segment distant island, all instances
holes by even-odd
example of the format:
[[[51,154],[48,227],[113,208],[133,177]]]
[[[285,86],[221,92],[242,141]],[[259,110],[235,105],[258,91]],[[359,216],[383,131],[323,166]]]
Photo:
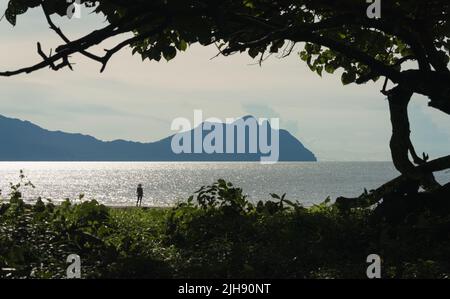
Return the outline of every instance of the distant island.
[[[46,130],[30,122],[6,117],[0,115],[0,134],[2,141],[0,147],[0,161],[230,161],[259,161],[263,154],[259,152],[255,153],[185,153],[175,154],[172,150],[171,145],[172,135],[155,142],[144,143],[121,140],[109,141],[102,141],[88,135],[77,134]],[[279,129],[279,161],[317,161],[317,157],[297,139],[286,130]],[[218,124],[224,126],[229,126],[233,124]],[[197,127],[189,132],[193,134]],[[248,133],[245,140],[248,145]],[[253,116],[246,116],[245,119]]]

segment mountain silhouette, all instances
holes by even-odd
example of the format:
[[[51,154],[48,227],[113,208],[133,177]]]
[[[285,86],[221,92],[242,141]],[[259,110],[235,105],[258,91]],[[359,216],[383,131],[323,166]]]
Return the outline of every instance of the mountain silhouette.
[[[156,142],[144,143],[121,140],[109,141],[102,141],[91,136],[85,135],[46,130],[30,122],[6,117],[0,115],[0,134],[2,142],[0,144],[0,161],[260,161],[261,156],[266,156],[259,151],[251,153],[247,150],[243,153],[214,153],[210,154],[204,153],[185,153],[175,154],[171,149],[172,135]],[[286,130],[279,129],[279,161],[316,161],[316,156]],[[234,124],[225,124],[219,123],[214,125],[225,130]],[[193,141],[196,130],[201,130],[201,125],[184,134],[191,134]],[[247,131],[245,142],[248,150],[249,140]],[[204,132],[199,134],[204,138],[209,131]],[[237,134],[235,134],[235,147],[237,143]],[[245,116],[244,121],[253,116]],[[260,130],[261,126],[257,125]]]

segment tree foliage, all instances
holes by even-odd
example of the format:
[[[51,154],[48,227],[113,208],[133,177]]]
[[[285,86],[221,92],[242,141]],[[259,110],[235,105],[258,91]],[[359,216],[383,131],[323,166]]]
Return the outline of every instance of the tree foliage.
[[[450,42],[450,27],[449,20],[450,4],[444,0],[422,1],[418,0],[382,1],[382,19],[369,19],[366,14],[367,2],[359,0],[306,0],[288,1],[250,0],[202,0],[127,1],[117,0],[89,1],[82,0],[81,4],[106,17],[109,25],[78,40],[62,45],[55,52],[71,54],[88,48],[120,33],[132,32],[133,36],[122,46],[130,45],[135,53],[140,54],[143,60],[170,60],[196,42],[205,45],[216,44],[221,52],[226,55],[237,52],[246,52],[252,57],[262,57],[271,53],[290,54],[294,43],[303,42],[305,47],[299,54],[312,70],[320,75],[324,72],[332,73],[341,67],[343,84],[362,83],[384,76],[397,83],[405,84],[415,91],[432,97],[431,104],[449,113],[449,99],[448,88],[440,94],[427,82],[416,84],[433,75],[433,81],[448,80],[448,69]],[[12,25],[16,24],[17,16],[26,13],[29,8],[42,6],[49,15],[56,14],[63,16],[67,14],[67,2],[55,0],[10,0],[5,16]],[[417,67],[401,72],[401,65],[409,60],[417,62]]]

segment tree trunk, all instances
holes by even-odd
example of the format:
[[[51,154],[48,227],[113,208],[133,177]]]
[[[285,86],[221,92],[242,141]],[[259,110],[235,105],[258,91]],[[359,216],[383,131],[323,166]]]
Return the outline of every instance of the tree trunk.
[[[427,190],[433,190],[439,188],[440,184],[435,179],[432,172],[427,172],[413,164],[409,158],[410,153],[415,164],[420,165],[424,164],[428,157],[424,156],[422,160],[416,153],[410,138],[410,127],[408,115],[408,105],[413,94],[411,90],[403,88],[400,84],[390,91],[388,93],[389,108],[392,128],[392,134],[390,144],[391,153],[394,165],[398,171],[410,180],[411,191],[418,188],[420,186]]]
[[[371,206],[378,202],[382,199],[392,194],[402,195],[412,195],[417,193],[420,186],[429,191],[439,191],[441,188],[440,184],[436,181],[433,175],[433,171],[441,171],[450,168],[450,156],[443,157],[427,162],[428,157],[424,155],[423,159],[419,158],[415,151],[410,138],[410,127],[408,115],[408,105],[413,93],[413,92],[399,85],[386,93],[388,95],[390,116],[392,127],[392,134],[390,142],[391,155],[394,165],[401,175],[378,188],[362,194],[356,198],[350,198],[340,197],[336,199],[336,204],[343,209],[358,207],[366,207]],[[414,163],[409,158],[410,153]]]
[[[407,110],[409,102],[414,92],[404,89],[399,85],[390,91],[388,95],[389,107],[392,130],[392,134],[390,144],[391,153],[394,165],[399,172],[408,176],[413,175],[415,167],[409,159],[408,153],[409,153],[411,143],[410,138],[410,127]]]

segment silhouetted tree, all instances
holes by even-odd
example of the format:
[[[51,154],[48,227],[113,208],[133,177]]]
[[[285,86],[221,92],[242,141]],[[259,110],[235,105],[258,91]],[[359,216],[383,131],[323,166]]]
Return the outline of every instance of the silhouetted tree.
[[[60,0],[10,0],[5,17],[14,26],[17,15],[25,13],[29,8],[41,6],[50,26],[61,38],[64,43],[55,49],[54,54],[46,55],[38,42],[37,50],[43,61],[32,66],[0,74],[6,76],[28,73],[47,67],[58,70],[64,67],[72,68],[69,58],[72,54],[79,53],[100,63],[102,72],[113,55],[126,46],[131,46],[133,54],[137,53],[149,60],[172,59],[191,44],[216,45],[220,55],[227,55],[244,52],[261,62],[271,53],[278,53],[284,56],[291,54],[297,42],[304,46],[299,54],[313,72],[322,75],[323,71],[332,73],[341,68],[343,84],[362,84],[384,78],[383,94],[388,97],[392,128],[390,146],[394,165],[403,175],[371,193],[372,200],[377,201],[390,190],[407,181],[430,190],[441,188],[433,176],[433,172],[450,168],[450,155],[430,161],[425,153],[420,158],[411,142],[407,108],[413,93],[428,96],[430,106],[450,115],[450,73],[449,69],[450,27],[450,2],[446,0],[416,0],[382,1],[381,18],[369,18],[366,12],[368,5],[365,0],[300,0],[294,1],[274,0],[120,0],[80,1],[86,7],[91,7],[106,17],[109,24],[76,40],[71,40],[52,22],[51,14],[66,15],[68,3]],[[90,48],[122,33],[133,33],[100,56],[88,52]],[[387,89],[388,80],[394,84],[393,88]]]

